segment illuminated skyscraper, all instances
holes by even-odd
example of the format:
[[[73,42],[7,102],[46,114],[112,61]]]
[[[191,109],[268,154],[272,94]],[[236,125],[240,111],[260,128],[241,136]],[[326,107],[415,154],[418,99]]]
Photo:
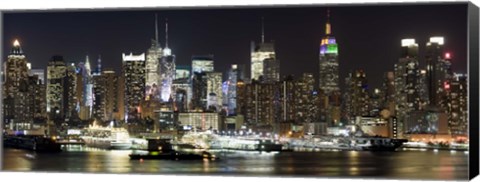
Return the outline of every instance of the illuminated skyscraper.
[[[262,76],[263,76],[265,72],[264,71],[264,61],[267,59],[271,59],[270,63],[276,63],[276,55],[275,50],[274,43],[265,43],[264,38],[264,26],[263,17],[262,19],[262,38],[261,43],[260,43],[256,45],[255,42],[251,41],[251,73],[250,78],[252,79],[259,80],[261,75]],[[277,79],[277,73],[275,73],[279,70],[274,66],[275,69],[267,70],[267,72],[272,74],[273,75],[268,75],[275,79]],[[276,81],[279,81],[279,77],[278,75],[278,80]],[[277,64],[273,64],[271,65],[275,65]],[[266,63],[269,65],[271,64]]]
[[[66,76],[66,70],[67,68],[64,60],[62,56],[56,56],[52,57],[48,64],[47,71],[47,90],[46,88],[47,94],[47,112],[49,113],[50,119],[63,119],[64,114],[64,91],[65,87],[64,83],[64,79]]]
[[[231,115],[236,114],[237,102],[237,86],[238,82],[245,79],[245,72],[244,74],[245,69],[244,65],[233,64],[228,72],[227,87],[227,94],[223,96],[225,97],[227,101],[227,105],[228,111],[227,110],[228,115]]]
[[[295,103],[296,117],[297,121],[302,122],[314,122],[315,109],[316,111],[313,97],[315,85],[315,79],[312,73],[303,73],[301,78],[295,82]]]
[[[105,105],[105,83],[106,85],[105,78],[101,75],[103,74],[95,72],[92,76],[93,90],[93,101],[92,116],[99,122],[104,121],[105,111],[104,113]]]
[[[28,72],[27,61],[26,57],[21,48],[18,40],[14,40],[13,46],[6,62],[5,63],[5,82],[3,86],[4,90],[3,101],[3,114],[4,120],[6,125],[9,125],[10,129],[30,129],[30,123],[33,118],[29,117],[26,113],[29,109],[28,98],[29,97],[28,90]]]
[[[446,92],[446,101],[450,104],[446,105],[446,110],[448,114],[448,122],[450,131],[452,135],[466,135],[468,131],[468,118],[467,107],[468,103],[467,96],[467,82],[468,84],[467,76],[462,74],[455,74],[453,78],[447,83],[445,83],[444,88]]]
[[[418,110],[420,105],[419,89],[420,83],[420,74],[418,58],[418,44],[416,44],[414,39],[402,39],[401,44],[401,57],[395,67],[394,77],[395,79],[395,113],[398,120],[399,130],[398,132],[401,139],[403,131],[402,132],[403,125],[406,121],[407,116],[411,111]]]
[[[172,100],[173,98],[172,89],[173,82],[175,78],[176,72],[176,70],[175,55],[173,55],[171,50],[168,46],[168,22],[166,19],[165,42],[165,47],[163,51],[163,56],[161,60],[160,67],[160,75],[159,79],[160,83],[159,83],[161,95],[161,98],[162,102],[169,102],[171,98]]]
[[[66,72],[64,80],[64,106],[63,110],[64,109],[63,113],[64,113],[66,119],[70,119],[73,116],[77,116],[76,106],[77,102],[76,88],[77,84],[76,79],[77,79],[76,74],[76,67],[74,63],[69,63],[71,64],[66,65]]]
[[[430,106],[432,107],[441,105],[442,96],[444,95],[443,83],[446,81],[450,63],[446,59],[450,59],[450,55],[444,55],[443,49],[444,47],[444,37],[431,37],[429,42],[427,44],[426,50],[427,76],[427,80],[429,100]]]
[[[335,91],[339,91],[339,73],[338,69],[339,65],[338,56],[338,48],[335,37],[332,35],[331,31],[330,18],[330,14],[328,10],[327,17],[327,21],[325,31],[325,36],[321,39],[319,59],[319,88],[324,94],[329,95]]]
[[[351,119],[358,116],[369,116],[369,103],[368,84],[365,72],[362,70],[357,70],[354,72],[349,74],[349,77],[346,78],[346,82],[345,101],[344,99],[345,104],[345,108],[347,116]]]
[[[145,99],[147,100],[154,99],[159,100],[160,98],[160,91],[159,84],[161,83],[160,78],[161,70],[159,73],[159,68],[160,60],[163,55],[162,49],[159,42],[158,38],[158,34],[157,15],[155,15],[155,39],[151,41],[151,47],[148,49],[147,54],[145,73],[145,93],[146,91]]]
[[[212,110],[219,112],[221,110],[222,106],[223,93],[222,92],[222,73],[220,72],[208,72],[206,73],[207,85],[207,108],[209,111],[212,107]]]
[[[213,72],[214,70],[214,56],[212,55],[206,55],[202,56],[192,56],[192,76],[194,73]]]
[[[280,80],[280,65],[279,60],[272,58],[268,58],[263,61],[263,81],[266,82],[272,83],[279,82]]]
[[[195,110],[199,109],[202,110],[206,110],[207,108],[207,77],[205,72],[193,72],[192,83],[192,92],[191,109]]]
[[[276,117],[274,101],[275,103],[275,94],[278,89],[278,84],[266,83],[262,83],[256,80],[251,83],[245,85],[245,90],[244,99],[242,99],[243,103],[241,103],[243,111],[241,112],[245,112],[245,120],[249,125],[261,127],[262,126],[274,126]]]
[[[77,89],[77,92],[81,92],[82,93],[78,103],[77,109],[79,110],[79,115],[80,119],[86,120],[91,118],[92,116],[93,100],[93,88],[92,73],[90,65],[89,56],[87,55],[84,63],[80,63],[78,64],[77,73],[77,80],[81,80],[82,82],[78,84],[77,83],[77,88],[82,88],[81,90]]]
[[[145,98],[145,53],[138,55],[133,55],[131,52],[129,55],[125,54],[122,55],[123,65],[123,69],[125,96],[124,100],[125,108],[125,119],[128,123],[128,119],[139,118],[141,111],[140,107],[141,103]]]
[[[172,93],[174,100],[174,110],[180,112],[186,112],[188,108],[190,101],[191,96],[192,98],[191,78],[190,74],[191,68],[190,66],[176,66],[175,72],[175,80],[173,81],[172,88]]]
[[[119,87],[121,83],[118,82],[118,77],[113,69],[104,69],[101,74],[97,74],[93,75],[95,99],[94,102],[93,116],[101,121],[110,121],[114,119],[119,120],[121,118],[116,117],[118,110],[118,105],[119,103],[118,98],[118,93]]]

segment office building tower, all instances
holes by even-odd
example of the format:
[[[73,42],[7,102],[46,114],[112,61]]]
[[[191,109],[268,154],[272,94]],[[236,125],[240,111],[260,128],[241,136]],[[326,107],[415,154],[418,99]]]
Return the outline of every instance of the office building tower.
[[[210,110],[218,112],[222,109],[223,94],[222,89],[222,73],[220,72],[208,72],[206,73],[207,85],[207,110]]]
[[[5,81],[3,87],[3,115],[5,123],[4,122],[5,126],[15,130],[20,129],[30,129],[31,125],[31,118],[25,114],[28,110],[29,105],[27,100],[28,96],[28,73],[27,60],[18,40],[15,40],[12,48],[4,65],[5,66],[4,71]]]
[[[252,79],[259,80],[261,76],[264,76],[264,62],[267,58],[271,61],[267,65],[272,65],[269,70],[266,70],[267,73],[272,74],[268,76],[270,76],[274,79],[278,79],[277,81],[280,79],[275,76],[277,76],[276,72],[279,72],[276,62],[276,58],[275,47],[273,42],[266,43],[264,40],[264,26],[263,17],[262,20],[262,28],[261,41],[259,44],[255,44],[255,42],[251,41],[251,73],[250,78]],[[273,63],[275,64],[270,64]]]
[[[227,114],[230,115],[234,115],[236,114],[237,106],[237,85],[240,80],[244,80],[245,79],[244,72],[245,70],[244,65],[232,64],[227,74],[228,77],[226,83],[227,83],[226,94],[224,97],[226,99],[227,109]]]
[[[97,120],[97,122],[101,123],[106,120],[105,119],[105,94],[106,88],[105,90],[106,83],[105,79],[102,75],[101,73],[94,73],[93,75],[92,73],[93,93],[93,103],[92,114],[93,118]]]
[[[278,89],[278,84],[266,83],[262,83],[255,80],[245,86],[245,98],[241,104],[245,106],[241,109],[245,109],[245,119],[248,124],[252,126],[259,127],[264,127],[273,126],[275,122],[275,108],[274,101],[275,103],[276,92]]]
[[[429,100],[429,104],[431,108],[441,105],[443,92],[444,91],[442,85],[446,81],[450,63],[443,57],[444,55],[443,51],[444,47],[444,37],[431,37],[429,42],[427,43],[426,52],[426,56],[427,70],[426,68],[427,75],[427,79]]]
[[[449,103],[446,107],[446,111],[448,114],[448,122],[450,133],[455,136],[464,136],[468,134],[468,115],[467,111],[468,107],[467,92],[468,89],[467,84],[468,83],[467,76],[463,74],[455,74],[452,79],[447,82],[445,82],[443,87],[446,92],[446,96],[445,100]]]
[[[172,88],[172,95],[174,102],[174,111],[182,112],[186,112],[189,108],[190,100],[192,96],[191,77],[190,70],[191,72],[191,68],[190,66],[178,65],[175,70],[175,80],[173,81]]]
[[[77,116],[76,105],[77,104],[76,89],[76,67],[74,63],[69,63],[71,64],[66,65],[66,71],[64,80],[64,97],[64,104],[63,102],[64,107],[64,111],[63,111],[65,118],[66,119],[71,120],[69,119],[75,116],[76,117]]]
[[[280,82],[275,83],[274,99],[275,119],[275,123],[286,122],[291,123],[296,121],[296,107],[298,98],[296,98],[296,89],[295,81],[293,75],[288,75]],[[278,129],[275,131],[279,131]]]
[[[395,72],[394,76],[395,80],[395,115],[397,119],[399,128],[398,133],[398,137],[402,139],[403,133],[403,124],[406,124],[407,116],[412,111],[418,110],[420,105],[419,89],[420,74],[418,58],[418,44],[416,44],[414,39],[403,39],[401,42],[401,57],[398,62],[395,66]]]
[[[141,103],[145,98],[145,55],[144,53],[137,55],[131,54],[122,54],[123,66],[124,85],[125,93],[124,99],[125,109],[125,121],[127,122],[131,119],[139,119],[141,116],[141,108],[140,110]]]
[[[325,36],[321,39],[319,55],[319,85],[320,91],[327,95],[331,95],[331,93],[335,91],[339,91],[339,73],[338,69],[339,65],[338,54],[338,46],[335,37],[332,35],[330,21],[330,14],[328,10],[327,17],[327,21],[325,31]]]
[[[387,109],[391,117],[395,115],[395,99],[396,101],[395,95],[396,91],[395,90],[395,72],[391,71],[384,73],[384,81],[382,86],[383,94],[383,108]]]
[[[192,92],[191,109],[194,110],[207,110],[207,73],[203,72],[195,72],[193,73],[192,84]]]
[[[271,58],[268,58],[263,61],[263,82],[272,83],[279,82],[280,80],[280,65],[279,60]]]
[[[103,70],[101,74],[97,74],[93,76],[94,84],[94,91],[95,95],[94,106],[94,115],[98,120],[103,121],[109,122],[113,120],[119,120],[123,119],[117,115],[120,115],[119,110],[119,87],[122,85],[119,83],[119,79],[114,70],[108,68]]]
[[[164,55],[161,60],[160,69],[160,86],[161,98],[162,102],[169,102],[172,97],[172,89],[173,82],[175,78],[176,71],[175,59],[175,55]],[[167,48],[163,49],[166,50]]]
[[[159,68],[160,60],[163,56],[163,52],[159,42],[158,35],[158,24],[157,15],[155,15],[155,39],[151,39],[151,47],[147,51],[146,59],[145,64],[145,99],[148,100],[153,99],[160,100],[160,90],[159,86],[160,82],[160,75]]]
[[[201,56],[197,55],[198,56],[192,56],[192,76],[194,73],[213,72],[214,70],[214,56],[212,55],[205,55]]]
[[[312,73],[303,73],[301,78],[295,82],[295,88],[294,86],[295,94],[295,100],[296,120],[299,122],[313,122],[314,120],[313,116],[314,112],[310,109],[315,107],[315,104],[313,102],[313,97],[315,86],[315,79]]]
[[[50,119],[59,121],[64,119],[65,111],[65,107],[64,102],[65,98],[64,95],[64,91],[66,87],[64,80],[66,76],[66,68],[67,70],[66,64],[62,56],[57,55],[52,57],[48,63],[47,72],[47,112],[49,113]]]
[[[348,118],[352,119],[358,116],[369,116],[370,114],[368,84],[367,78],[366,77],[366,73],[362,70],[356,70],[350,74],[346,79],[346,83],[345,100],[344,99],[346,113]]]

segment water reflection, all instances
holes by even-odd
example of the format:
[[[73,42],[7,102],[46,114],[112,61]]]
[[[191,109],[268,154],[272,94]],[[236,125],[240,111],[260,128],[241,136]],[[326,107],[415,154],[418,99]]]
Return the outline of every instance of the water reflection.
[[[275,153],[244,152],[228,151],[218,151],[214,154],[221,158],[214,161],[203,160],[193,161],[151,160],[132,160],[127,156],[133,151],[112,151],[89,148],[70,148],[65,152],[54,154],[29,153],[22,150],[8,149],[4,150],[4,169],[16,171],[49,171],[109,173],[155,173],[168,174],[177,173],[189,174],[193,173],[204,174],[238,174],[266,175],[270,176],[274,175],[327,176],[350,176],[379,177],[402,179],[439,179],[443,180],[466,179],[468,170],[468,153],[460,152],[452,153],[448,151],[403,151],[392,153],[376,153],[360,151],[336,152],[297,152]]]

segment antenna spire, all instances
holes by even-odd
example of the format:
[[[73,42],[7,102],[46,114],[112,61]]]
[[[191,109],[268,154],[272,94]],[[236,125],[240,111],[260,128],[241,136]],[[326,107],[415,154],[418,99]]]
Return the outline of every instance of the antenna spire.
[[[166,36],[165,34],[166,37],[165,38],[166,42],[165,42],[167,49],[168,47],[168,18],[165,19],[165,24],[166,24],[165,28]]]
[[[157,16],[157,12],[155,15],[155,40],[158,44],[158,25]]]
[[[330,35],[331,33],[330,17],[330,10],[328,7],[327,12],[327,18],[326,29],[325,33],[326,31],[326,35]]]
[[[261,37],[262,39],[262,43],[264,43],[264,17],[262,17],[262,33]]]

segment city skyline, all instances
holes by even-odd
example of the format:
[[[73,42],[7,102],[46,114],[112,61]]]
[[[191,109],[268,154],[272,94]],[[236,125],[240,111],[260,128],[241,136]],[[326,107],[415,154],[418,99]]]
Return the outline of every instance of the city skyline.
[[[102,68],[113,68],[120,73],[121,53],[146,53],[155,34],[154,15],[158,13],[159,34],[161,47],[165,47],[164,30],[165,17],[169,20],[169,46],[176,57],[177,65],[191,65],[191,56],[210,54],[214,55],[215,71],[220,71],[225,74],[231,64],[250,65],[250,41],[261,42],[261,20],[264,16],[265,28],[265,43],[274,40],[282,77],[293,73],[297,79],[305,72],[313,73],[318,79],[318,57],[321,37],[325,34],[326,11],[327,7],[305,7],[301,8],[250,8],[205,10],[201,9],[187,10],[167,10],[155,11],[139,10],[116,12],[73,12],[5,14],[4,45],[3,52],[8,53],[14,39],[19,39],[21,46],[33,68],[45,69],[48,62],[53,55],[61,54],[67,62],[84,62],[87,52],[95,66],[98,55],[102,55]],[[340,85],[343,89],[343,80],[352,70],[363,69],[372,87],[377,88],[381,87],[383,74],[394,69],[393,65],[397,62],[400,54],[400,39],[413,38],[419,45],[419,59],[421,68],[425,66],[424,50],[429,38],[435,36],[445,36],[445,51],[452,53],[452,68],[454,72],[466,73],[466,33],[462,27],[466,27],[466,22],[454,21],[466,18],[466,14],[460,14],[466,9],[466,5],[402,6],[335,7],[328,7],[331,11],[330,21],[333,34],[339,46]],[[392,11],[407,12],[405,15],[388,15]],[[363,46],[362,42],[379,46]],[[385,14],[385,16],[373,17],[379,14]],[[47,42],[54,43],[42,47]],[[50,25],[60,26],[52,29]],[[381,20],[391,19],[387,23]],[[286,16],[285,11],[292,12]],[[68,20],[70,22],[55,22]],[[428,26],[421,22],[427,22]]]

